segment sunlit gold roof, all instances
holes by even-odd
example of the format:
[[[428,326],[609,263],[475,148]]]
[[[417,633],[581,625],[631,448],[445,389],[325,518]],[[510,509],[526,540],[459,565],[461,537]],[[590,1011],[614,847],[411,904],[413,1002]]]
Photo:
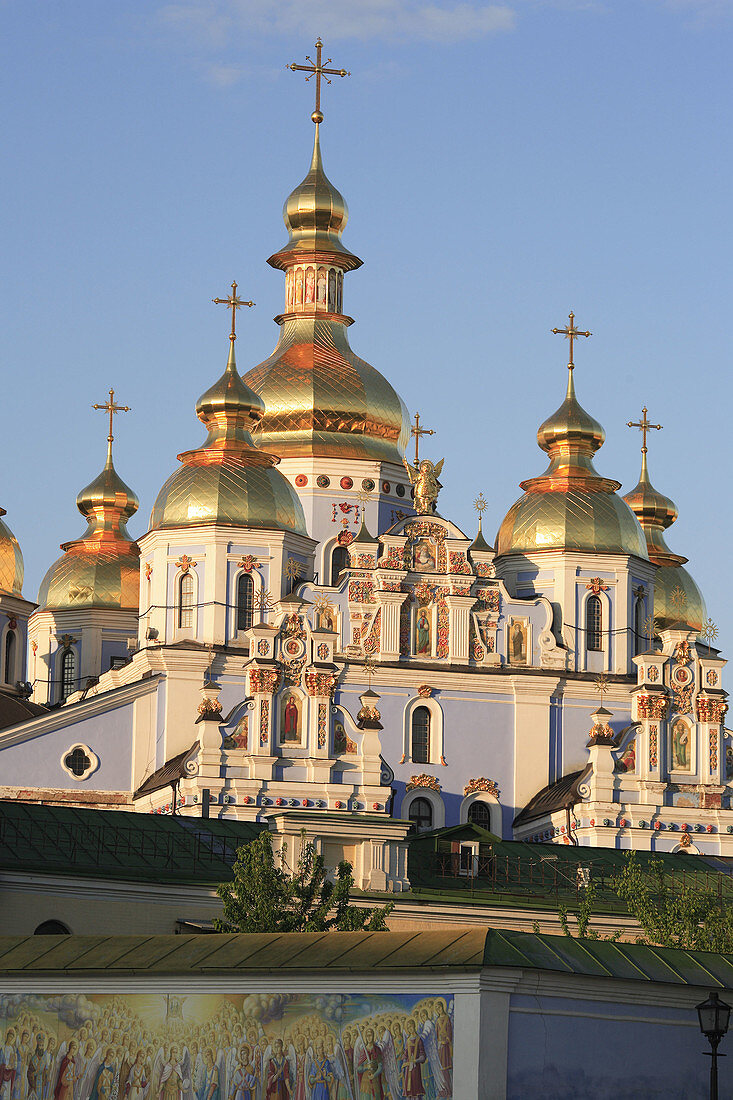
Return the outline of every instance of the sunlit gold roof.
[[[22,553],[18,541],[8,526],[0,518],[0,592],[21,596],[24,576],[24,566]],[[5,509],[0,508],[0,516],[7,514]]]
[[[683,566],[688,559],[671,551],[665,542],[664,531],[674,523],[678,515],[677,507],[672,500],[655,489],[649,479],[646,448],[643,448],[640,481],[624,498],[639,520],[645,536],[650,560],[659,567],[654,583],[654,618],[659,630],[679,624],[700,630],[707,616],[703,596],[691,575]]]
[[[537,434],[538,444],[549,456],[549,464],[543,475],[520,482],[524,494],[512,507],[502,522],[497,537],[497,555],[563,550],[627,554],[647,558],[646,543],[640,525],[630,508],[616,493],[621,483],[599,476],[593,465],[593,456],[603,444],[605,436],[602,426],[581,407],[576,397],[571,366],[565,399],[559,409],[540,426]]]
[[[219,380],[199,398],[196,407],[197,413],[209,432],[201,446],[177,456],[183,465],[171,475],[158,494],[150,520],[150,529],[212,524],[220,524],[257,528],[291,530],[307,535],[304,514],[298,496],[285,477],[274,468],[277,458],[254,445],[250,432],[263,415],[264,406],[260,397],[249,388],[238,374],[232,340],[227,368]]]
[[[281,458],[314,456],[368,459],[402,464],[409,433],[409,415],[400,397],[383,376],[351,350],[346,330],[353,320],[343,312],[342,287],[344,274],[362,263],[342,245],[341,234],[347,219],[346,203],[323,172],[317,124],[312,164],[307,177],[286,201],[284,215],[290,238],[284,248],[269,259],[270,265],[287,271],[286,311],[275,319],[282,329],[274,354],[245,375],[245,380],[263,400],[267,411],[253,437],[259,446],[273,449]],[[300,282],[297,301],[294,286],[295,278],[315,280],[323,289],[319,299],[317,289],[308,296]]]
[[[40,609],[59,609],[89,607],[135,609],[139,602],[139,548],[126,529],[127,520],[139,509],[139,499],[117,474],[112,460],[112,442],[109,438],[106,464],[101,473],[78,494],[76,502],[78,509],[87,521],[87,529],[80,538],[61,544],[65,554],[51,566],[41,583],[38,599]]]

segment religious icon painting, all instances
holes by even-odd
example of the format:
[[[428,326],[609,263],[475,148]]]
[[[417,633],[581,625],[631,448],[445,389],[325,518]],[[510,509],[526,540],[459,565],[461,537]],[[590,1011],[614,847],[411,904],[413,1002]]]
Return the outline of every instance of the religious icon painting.
[[[303,304],[304,280],[304,273],[302,268],[299,268],[296,273],[295,296],[295,303],[299,306]]]
[[[678,718],[672,725],[670,733],[670,764],[671,770],[688,772],[692,771],[691,734],[691,727],[684,719]]]
[[[301,701],[295,693],[288,692],[280,699],[280,738],[281,744],[300,745],[302,738],[302,716]]]
[[[337,274],[334,269],[330,269],[328,281],[328,308],[330,312],[336,312],[337,285]]]
[[[306,271],[305,284],[305,303],[313,303],[315,294],[315,269],[312,267],[308,267]]]
[[[416,655],[428,656],[432,656],[432,618],[430,608],[423,607],[418,609],[415,619],[415,633],[414,650]]]
[[[322,267],[318,269],[317,280],[317,305],[325,307],[326,305],[327,287],[327,273],[325,268]]]
[[[324,607],[316,610],[315,615],[315,625],[317,631],[322,631],[331,632],[335,631],[335,616],[333,608],[329,607]]]
[[[419,572],[432,572],[436,570],[437,552],[437,546],[433,541],[426,539],[420,539],[413,545],[413,570]]]
[[[511,664],[527,664],[528,652],[528,620],[512,618],[509,624],[507,634],[508,644],[507,649],[508,659]]]

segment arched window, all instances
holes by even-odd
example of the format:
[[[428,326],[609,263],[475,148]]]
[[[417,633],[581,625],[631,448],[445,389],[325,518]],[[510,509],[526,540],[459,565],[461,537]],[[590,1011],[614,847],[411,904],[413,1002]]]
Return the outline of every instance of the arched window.
[[[69,648],[64,651],[61,661],[61,699],[64,700],[76,690],[75,654],[73,649]]]
[[[642,597],[637,597],[634,609],[634,628],[635,634],[634,643],[635,641],[634,650],[636,656],[643,651],[645,642],[644,615],[644,601]]]
[[[4,669],[4,682],[7,684],[13,683],[15,679],[15,632],[9,628],[6,635],[5,646]]]
[[[467,818],[469,822],[489,831],[491,823],[490,818],[490,807],[485,801],[478,800],[473,802],[469,808]]]
[[[331,586],[335,587],[339,584],[341,572],[349,566],[349,553],[347,547],[341,545],[337,545],[332,552],[331,563]]]
[[[178,624],[179,628],[193,628],[194,589],[194,580],[191,572],[187,572],[181,575],[179,583],[179,595]]]
[[[431,804],[426,798],[418,797],[411,802],[408,812],[408,818],[416,827],[420,831],[426,830],[432,828],[433,820],[433,809]]]
[[[591,595],[588,599],[586,605],[586,639],[587,649],[597,651],[602,650],[602,605],[600,597],[596,595]]]
[[[35,929],[33,935],[69,935],[70,931],[68,927],[58,920],[51,919],[43,922]]]
[[[411,758],[413,763],[425,764],[430,762],[430,731],[431,717],[429,709],[425,706],[417,706],[412,714],[411,723]]]
[[[237,588],[237,631],[245,631],[251,628],[253,619],[254,585],[251,575],[243,572],[238,579]]]

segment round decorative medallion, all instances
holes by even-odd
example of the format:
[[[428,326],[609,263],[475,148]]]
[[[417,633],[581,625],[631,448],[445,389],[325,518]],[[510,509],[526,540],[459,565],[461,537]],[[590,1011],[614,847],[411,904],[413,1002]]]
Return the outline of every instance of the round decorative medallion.
[[[391,489],[391,485],[389,481],[383,481],[382,484],[382,491],[385,493],[389,493]]]
[[[344,530],[338,536],[337,540],[340,545],[347,546],[352,542],[354,537],[353,533],[348,531]]]
[[[397,484],[396,488],[396,492],[399,497],[404,497],[405,493],[405,486],[402,484]]]
[[[672,677],[676,684],[683,685],[683,686],[688,684],[692,678],[692,673],[686,666],[678,666],[673,670]]]
[[[363,490],[367,492],[371,492],[375,489],[375,484],[374,479],[366,478],[362,480],[361,486]]]
[[[347,476],[343,476],[340,481],[340,488],[347,490],[353,488],[353,480]]]
[[[295,481],[295,485],[298,487],[304,487],[308,485],[308,480],[307,475],[301,474],[296,476]]]
[[[283,644],[283,651],[290,659],[297,659],[302,656],[304,650],[304,646],[301,640],[294,638],[287,638]]]
[[[317,477],[316,483],[319,488],[328,488],[330,485],[330,478],[326,475],[322,474]]]

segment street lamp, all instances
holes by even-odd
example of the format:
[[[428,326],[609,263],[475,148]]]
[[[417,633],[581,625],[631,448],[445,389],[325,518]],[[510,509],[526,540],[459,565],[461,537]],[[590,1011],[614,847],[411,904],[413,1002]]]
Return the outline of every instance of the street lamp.
[[[700,1028],[710,1043],[711,1051],[710,1096],[711,1100],[718,1100],[717,1053],[717,1047],[728,1030],[731,1006],[720,1000],[716,991],[712,991],[706,1000],[696,1006],[699,1018]]]

